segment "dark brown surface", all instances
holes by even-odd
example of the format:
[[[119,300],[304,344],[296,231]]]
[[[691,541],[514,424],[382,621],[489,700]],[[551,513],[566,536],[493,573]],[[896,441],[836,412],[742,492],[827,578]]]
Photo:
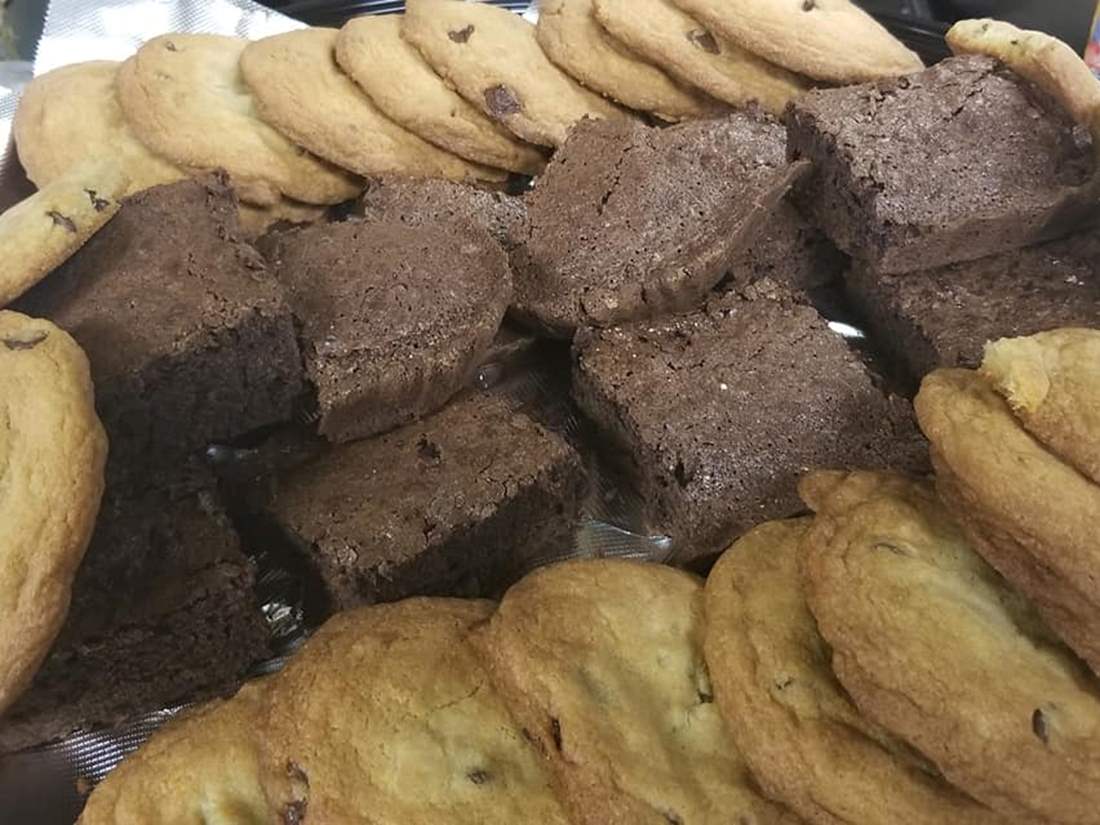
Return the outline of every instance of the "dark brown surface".
[[[370,220],[396,220],[411,226],[432,225],[442,222],[467,222],[486,230],[505,250],[511,250],[522,233],[526,215],[524,198],[492,190],[439,179],[416,179],[384,177],[370,181],[358,204],[358,213]]]
[[[791,203],[785,199],[764,226],[757,240],[731,263],[724,285],[729,287],[740,288],[766,278],[795,290],[811,291],[834,282],[841,274],[847,260],[824,234],[805,219]]]
[[[878,275],[863,267],[855,267],[845,278],[847,293],[868,321],[876,340],[917,379],[939,366],[974,368],[980,363],[985,342],[1003,337],[1021,336],[1065,326],[1100,327],[1100,232],[1093,231],[1037,246],[949,266],[897,276]]]
[[[516,280],[515,316],[551,334],[568,338],[577,327],[608,325],[695,307],[726,273],[732,260],[751,245],[794,179],[801,173],[786,163],[782,126],[762,116],[741,112],[722,119],[693,122],[658,130],[629,120],[581,121],[526,197],[529,224],[524,239],[511,254]]]
[[[301,393],[301,366],[290,313],[277,286],[253,248],[236,240],[236,200],[223,179],[212,177],[153,188],[128,198],[114,219],[64,265],[19,303],[22,311],[49,318],[71,333],[88,355],[96,388],[97,407],[110,439],[109,474],[113,488],[123,484],[139,490],[176,473],[184,458],[213,440],[226,439],[291,417],[295,400]]]
[[[298,325],[307,376],[316,388],[320,433],[333,441],[345,441],[380,433],[437,409],[469,381],[498,330],[512,294],[511,276],[503,250],[485,231],[466,223],[448,222],[414,225],[390,218],[378,221],[352,221],[311,227],[282,235],[272,257],[278,279],[284,285]]]
[[[928,458],[907,401],[881,393],[863,364],[810,307],[793,303],[784,292],[764,282],[746,298],[732,294],[711,302],[704,311],[659,322],[580,334],[575,345],[574,393],[582,409],[630,456],[643,493],[651,532],[671,535],[677,563],[693,562],[725,548],[729,541],[760,521],[794,515],[802,510],[795,482],[806,469],[860,467],[911,469],[925,466]]]
[[[230,690],[252,665],[270,655],[268,633],[253,591],[253,570],[224,514],[206,493],[177,501],[162,493],[151,493],[138,500],[108,497],[75,584],[69,617],[50,655],[29,690],[0,721],[0,751],[9,751],[64,736],[78,729],[108,727],[144,713]]]
[[[839,89],[813,91],[798,98],[788,113],[789,151],[793,157],[812,159],[815,169],[799,191],[807,214],[842,250],[883,272],[905,272],[981,257],[1068,232],[1073,226],[1063,211],[1065,189],[1083,183],[1091,168],[1088,138],[1055,103],[986,57],[966,57],[947,60],[917,74]]]
[[[476,394],[460,399],[430,418],[370,440],[335,447],[313,461],[279,477],[264,517],[274,537],[289,543],[321,574],[335,609],[417,595],[460,595],[483,596],[497,594],[544,555],[569,550],[585,478],[579,455],[565,440],[540,426],[499,397]]]

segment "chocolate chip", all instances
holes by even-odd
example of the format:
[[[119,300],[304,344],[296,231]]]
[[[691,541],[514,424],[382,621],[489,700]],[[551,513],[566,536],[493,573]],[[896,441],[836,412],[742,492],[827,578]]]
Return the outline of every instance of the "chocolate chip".
[[[560,723],[558,719],[554,718],[551,721],[551,732],[553,741],[556,749],[561,753],[562,747],[562,735]]]
[[[484,98],[491,114],[495,117],[501,117],[522,111],[522,104],[514,91],[505,85],[500,84],[487,88],[484,92]]]
[[[284,825],[300,825],[304,820],[306,805],[305,801],[294,801],[287,804],[284,808],[282,816]]]
[[[708,704],[713,702],[713,695],[707,692],[701,690],[697,690],[697,695],[699,704]]]
[[[711,33],[703,29],[696,29],[688,32],[686,36],[695,46],[704,50],[712,54],[720,54],[720,49],[717,42]]]
[[[804,0],[802,6],[802,10],[808,12],[814,10],[816,7],[816,0]]]
[[[1038,708],[1033,712],[1032,719],[1032,729],[1034,733],[1045,745],[1049,745],[1049,731],[1047,719],[1042,709]]]
[[[481,769],[476,769],[467,773],[467,778],[476,785],[482,785],[488,782],[491,778],[489,773]]]
[[[448,31],[448,37],[452,42],[459,43],[466,43],[469,39],[475,29],[474,24],[470,24],[459,30]]]
[[[441,450],[438,444],[430,441],[425,437],[421,437],[417,447],[418,457],[425,462],[434,463],[438,463],[441,458]]]
[[[52,220],[55,225],[61,226],[71,233],[77,233],[77,227],[72,219],[55,210],[51,210],[46,213]]]
[[[34,348],[48,337],[48,332],[44,331],[39,331],[20,338],[7,338],[3,339],[3,343],[8,350],[16,351],[21,350],[29,350]]]
[[[98,197],[98,193],[90,189],[84,189],[89,198],[94,209],[98,212],[102,211],[110,205],[108,200]]]
[[[775,683],[776,688],[781,691],[785,690],[793,684],[795,680],[791,677],[787,677],[787,678],[781,681]]]
[[[164,45],[167,50],[173,52],[177,52],[178,50],[177,46],[171,41],[166,41]]]

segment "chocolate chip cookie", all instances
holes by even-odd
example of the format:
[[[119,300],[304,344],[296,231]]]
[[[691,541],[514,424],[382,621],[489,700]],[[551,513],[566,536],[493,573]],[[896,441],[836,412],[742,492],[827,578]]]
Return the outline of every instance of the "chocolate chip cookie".
[[[716,706],[702,651],[703,591],[697,578],[669,567],[626,561],[590,560],[568,562],[534,572],[507,593],[497,614],[475,640],[489,662],[494,684],[501,690],[515,718],[531,736],[554,770],[558,787],[576,825],[716,825],[733,822],[794,823],[794,817],[759,794]]]
[[[802,488],[806,501],[818,514],[803,544],[803,580],[811,610],[832,653],[833,670],[862,713],[907,741],[933,761],[950,782],[1012,821],[1049,821],[1083,825],[1096,822],[1096,800],[1100,798],[1100,684],[1055,638],[1032,609],[973,549],[927,483],[874,473],[811,474]]]

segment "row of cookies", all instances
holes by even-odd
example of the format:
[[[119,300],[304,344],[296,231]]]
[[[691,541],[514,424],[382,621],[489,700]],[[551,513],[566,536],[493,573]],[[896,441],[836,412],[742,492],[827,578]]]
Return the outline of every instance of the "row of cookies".
[[[543,568],[510,589],[501,603],[420,598],[341,613],[325,624],[279,674],[169,725],[93,791],[81,821],[85,825],[142,821],[163,810],[270,821],[508,823],[789,823],[1092,823],[1100,782],[1100,683],[1020,593],[982,557],[998,562],[972,528],[973,506],[942,480],[939,485],[886,472],[812,471],[799,486],[812,517],[760,524],[728,548],[704,582],[672,568],[624,561],[582,560]],[[1050,471],[1026,461],[1007,473],[990,455],[1019,436],[1004,433],[1007,406],[978,375],[944,370],[928,377],[917,406],[935,452],[955,456],[976,431],[987,480],[1006,478],[1048,505]],[[1034,371],[1036,353],[1043,353],[1050,405],[1082,413],[1095,386],[1095,353],[1098,331],[1062,330],[993,346],[991,364],[1010,365],[1005,389]],[[1073,460],[1096,452],[1096,430],[1085,426]],[[1065,417],[1048,428],[1032,410],[1025,416],[1037,430],[1065,435]],[[1057,515],[1088,525],[1098,512],[1078,507]]]

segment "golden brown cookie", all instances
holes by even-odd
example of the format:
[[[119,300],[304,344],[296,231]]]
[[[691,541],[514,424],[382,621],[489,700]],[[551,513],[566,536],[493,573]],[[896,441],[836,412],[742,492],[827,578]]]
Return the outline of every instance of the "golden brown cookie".
[[[69,606],[72,582],[94,528],[102,492],[107,439],[95,412],[93,388],[86,356],[73,339],[50,322],[0,310],[0,628],[0,714],[9,707],[30,682],[64,622]]]
[[[542,0],[539,5],[539,17],[536,32],[537,41],[550,60],[584,85],[632,109],[651,113],[668,122],[677,122],[685,119],[719,115],[727,108],[716,100],[692,88],[680,85],[654,64],[645,61],[621,43],[610,36],[594,17],[593,0]]]
[[[915,402],[919,423],[931,443],[933,463],[941,483],[951,482],[952,493],[943,497],[988,561],[1035,603],[1047,622],[1100,673],[1100,546],[1094,537],[1100,520],[1100,488],[1042,446],[1017,421],[1006,403],[979,374],[965,370],[938,370],[925,378]]]
[[[259,753],[256,742],[257,731],[265,724],[261,711],[267,681],[246,684],[232,700],[216,701],[186,712],[163,727],[135,752],[122,761],[91,794],[77,825],[242,825],[266,825],[276,823],[275,813],[265,798],[259,775]]]
[[[594,0],[595,17],[614,37],[645,58],[652,61],[684,84],[698,88],[715,98],[735,106],[743,106],[753,101],[772,114],[780,114],[790,99],[808,87],[805,80],[777,65],[767,62],[729,40],[718,36],[665,0]]]
[[[1015,414],[1038,440],[1096,482],[1100,484],[1100,329],[1067,328],[1045,332],[1027,337],[1001,340],[987,344],[980,372],[1008,402]]]
[[[272,205],[283,195],[307,203],[332,204],[353,198],[363,187],[354,177],[302,150],[261,120],[239,67],[239,59],[248,42],[240,38],[202,34],[170,34],[148,40],[119,70],[117,85],[122,110],[134,134],[152,151],[178,165],[198,170],[226,169],[242,199],[260,205]]]
[[[964,823],[993,824],[1004,820],[932,774],[930,766],[878,725],[861,715],[837,682],[830,666],[829,649],[819,634],[802,592],[799,544],[810,527],[810,519],[764,523],[731,546],[710,573],[705,586],[706,632],[704,648],[717,702],[748,765],[766,793],[783,802],[807,822],[822,825],[872,825]]]
[[[672,0],[679,8],[697,18],[711,29],[756,55],[804,76],[829,83],[850,84],[921,70],[923,65],[919,57],[891,34],[874,18],[850,0]]]
[[[564,825],[568,822],[550,788],[545,768],[522,730],[514,723],[467,640],[469,631],[492,615],[493,603],[444,599],[414,599],[337,614],[317,632],[272,683],[263,733],[264,781],[268,796],[285,822],[316,822],[331,825],[415,825],[446,822],[450,825],[513,825],[520,822]]]
[[[19,156],[29,179],[42,189],[79,163],[114,157],[130,178],[128,194],[157,185],[183,179],[184,171],[149,151],[133,134],[126,122],[119,104],[115,86],[119,63],[111,61],[90,61],[62,67],[38,76],[24,89],[13,122],[13,133]]]
[[[928,484],[882,473],[829,474],[827,486],[812,481],[803,492],[818,514],[803,543],[803,579],[808,601],[821,633],[831,649],[833,670],[861,712],[929,756],[948,780],[1004,816],[1002,821],[1039,821],[1079,824],[1096,823],[1096,803],[1100,796],[1100,684],[1055,638],[1028,604],[975,552]]]
[[[570,562],[539,570],[514,586],[477,642],[517,721],[529,731],[553,766],[558,786],[576,825],[714,825],[743,822],[759,825],[795,821],[791,815],[759,794],[715,704],[702,652],[702,587],[695,577],[668,567],[626,561],[590,560]]]
[[[539,149],[518,139],[447,86],[413,46],[401,38],[401,15],[365,15],[345,23],[336,40],[335,53],[340,67],[363,89],[378,108],[399,124],[424,139],[473,162],[530,175],[537,174],[545,166],[545,158]]]
[[[467,161],[428,142],[388,118],[336,65],[334,49],[339,31],[328,28],[306,28],[269,37],[249,45],[241,55],[241,71],[256,100],[261,117],[284,134],[321,157],[364,176],[391,173],[462,180],[504,181],[507,173]]]
[[[0,214],[0,246],[3,250],[0,260],[0,307],[7,305],[40,281],[72,255],[118,211],[120,199],[130,187],[130,176],[112,155],[80,163],[53,180],[37,192]]]
[[[624,111],[578,84],[549,60],[538,45],[534,26],[512,12],[485,3],[456,0],[408,0],[401,35],[417,49],[438,74],[471,103],[519,137],[533,144],[555,147],[563,143],[572,125],[584,117],[601,118],[626,117]]]

